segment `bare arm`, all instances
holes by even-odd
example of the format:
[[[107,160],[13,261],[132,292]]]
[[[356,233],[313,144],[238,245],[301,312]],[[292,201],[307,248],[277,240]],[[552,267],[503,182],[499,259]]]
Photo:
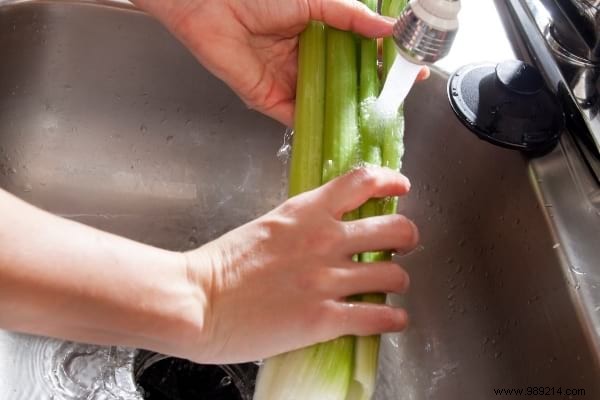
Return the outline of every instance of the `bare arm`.
[[[115,344],[147,348],[170,354],[185,355],[174,344],[200,335],[202,324],[203,294],[188,282],[184,255],[155,248],[138,243],[51,215],[25,203],[0,189],[0,327],[8,329],[101,344]]]
[[[274,210],[193,251],[184,254],[170,252],[141,244],[54,216],[27,204],[0,189],[0,328],[99,344],[116,344],[147,349],[204,363],[229,363],[255,360],[347,334],[366,335],[403,329],[408,321],[404,310],[376,304],[348,304],[345,299],[352,294],[379,292],[404,292],[408,286],[408,275],[391,261],[367,265],[353,262],[352,255],[365,251],[380,249],[410,250],[416,246],[418,235],[415,226],[403,216],[385,216],[350,222],[341,221],[342,215],[371,198],[406,194],[409,189],[408,180],[394,171],[374,168],[356,170],[318,189],[293,198]]]
[[[258,359],[347,334],[364,335],[403,329],[407,322],[406,311],[376,304],[349,304],[345,299],[352,294],[378,292],[404,292],[408,286],[408,275],[390,261],[367,266],[353,261],[352,256],[363,251],[390,249],[411,250],[419,237],[413,224],[402,216],[387,216],[343,223],[341,216],[373,197],[404,195],[409,189],[409,181],[398,173],[382,169],[359,169],[314,191],[297,196],[271,212],[194,251],[182,255],[133,242],[41,211],[0,190],[0,328],[101,344],[115,344],[144,348],[201,362],[225,363]],[[354,0],[273,0],[253,1],[231,0],[137,0],[140,4],[167,25],[213,73],[228,83],[249,105],[289,125],[293,119],[298,35],[310,19],[320,19],[337,28],[351,28],[367,36],[389,35],[392,25]]]

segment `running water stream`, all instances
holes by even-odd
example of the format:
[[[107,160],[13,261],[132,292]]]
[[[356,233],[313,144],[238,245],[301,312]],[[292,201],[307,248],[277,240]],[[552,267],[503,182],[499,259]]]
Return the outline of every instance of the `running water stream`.
[[[397,56],[388,74],[383,88],[379,97],[374,103],[372,111],[376,111],[380,115],[390,117],[395,117],[397,112],[412,88],[422,66],[410,62],[401,56]]]

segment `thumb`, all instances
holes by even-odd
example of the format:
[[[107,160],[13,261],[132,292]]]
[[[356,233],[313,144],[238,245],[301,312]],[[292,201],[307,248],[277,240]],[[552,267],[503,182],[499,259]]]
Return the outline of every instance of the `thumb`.
[[[350,30],[367,37],[385,37],[391,35],[394,21],[392,18],[384,17],[369,9],[366,5],[359,1],[355,0],[306,0],[310,10],[310,18],[316,20],[322,21],[328,25],[341,30]]]

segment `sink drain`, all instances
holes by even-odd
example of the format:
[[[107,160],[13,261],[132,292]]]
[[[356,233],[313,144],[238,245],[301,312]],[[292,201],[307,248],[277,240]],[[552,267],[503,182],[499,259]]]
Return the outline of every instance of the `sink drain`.
[[[150,400],[251,400],[253,392],[258,366],[254,363],[230,365],[199,365],[186,360],[171,358],[148,352],[140,352],[136,358],[134,371],[136,383],[140,388],[145,399]]]

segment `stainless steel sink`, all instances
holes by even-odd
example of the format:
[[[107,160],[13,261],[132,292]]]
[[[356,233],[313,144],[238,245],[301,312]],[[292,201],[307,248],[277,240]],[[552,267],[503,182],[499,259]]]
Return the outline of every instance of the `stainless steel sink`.
[[[551,388],[585,389],[588,398],[600,398],[600,389],[596,326],[582,306],[589,303],[584,291],[600,289],[600,266],[595,262],[584,267],[596,272],[585,272],[569,263],[570,257],[565,255],[573,240],[561,240],[555,229],[564,227],[551,224],[552,213],[560,214],[558,204],[543,199],[544,184],[552,184],[551,190],[565,189],[569,196],[577,197],[581,193],[571,186],[568,158],[576,155],[567,136],[556,151],[542,159],[530,162],[518,153],[489,145],[467,131],[453,115],[444,96],[446,76],[437,75],[416,88],[406,105],[407,125],[405,173],[413,179],[413,193],[400,204],[400,211],[412,216],[421,230],[422,246],[421,250],[399,260],[411,273],[412,291],[403,299],[393,297],[392,302],[409,307],[413,324],[406,333],[390,336],[384,342],[379,399],[491,399],[496,397],[494,389],[510,388],[544,387],[544,394],[553,392]],[[579,227],[587,222],[580,217],[573,217],[570,221]],[[582,167],[576,156],[572,161],[574,170]],[[594,246],[599,236],[592,236],[585,239]],[[594,209],[587,218],[598,217]],[[543,398],[570,398],[556,395]]]
[[[286,128],[246,108],[229,89],[204,70],[182,46],[154,21],[124,3],[108,1],[0,1],[0,186],[36,205],[63,216],[157,246],[180,250],[195,247],[265,212],[285,198],[285,165],[276,156]],[[436,71],[428,82],[419,84],[408,99],[405,172],[412,179],[413,192],[399,204],[402,212],[415,219],[422,232],[422,248],[399,260],[412,274],[411,294],[390,301],[406,305],[413,320],[408,332],[384,337],[377,399],[495,399],[494,389],[538,387],[585,390],[585,398],[600,399],[600,379],[596,290],[600,277],[594,245],[598,238],[597,192],[567,135],[555,152],[533,163],[516,153],[481,142],[457,121],[446,101],[446,74]],[[85,385],[60,369],[70,351],[68,344],[0,331],[0,399],[57,398],[103,398],[97,392],[78,397],[63,383],[55,388],[57,371],[73,386]],[[100,361],[114,366],[114,355],[125,349],[100,349]],[[131,375],[131,361],[125,356],[124,373]],[[122,374],[110,378],[122,384]]]

